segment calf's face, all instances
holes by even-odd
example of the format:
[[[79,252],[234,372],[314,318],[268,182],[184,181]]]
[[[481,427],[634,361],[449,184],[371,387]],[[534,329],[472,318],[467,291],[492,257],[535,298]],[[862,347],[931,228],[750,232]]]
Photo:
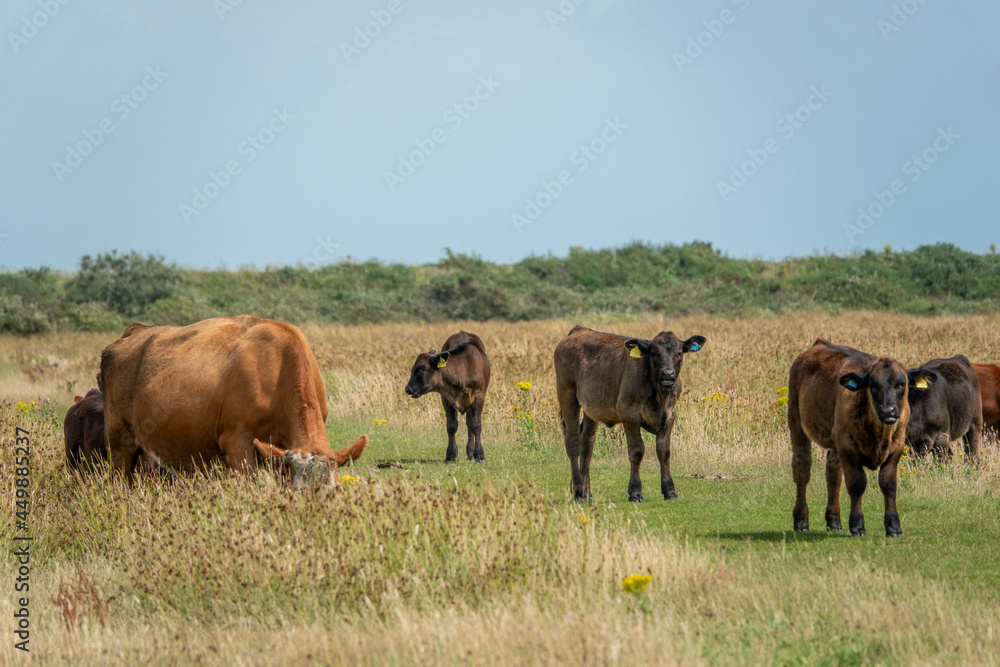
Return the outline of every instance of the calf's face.
[[[852,392],[868,390],[878,418],[883,424],[893,424],[900,418],[902,406],[907,402],[907,387],[911,377],[903,367],[895,360],[884,358],[877,361],[868,373],[863,374],[851,372],[840,377],[840,384]],[[912,381],[932,383],[937,378],[933,371],[918,371],[913,372],[920,374]]]
[[[639,339],[629,339],[625,341],[625,346],[630,352],[630,356],[645,358],[652,374],[653,379],[666,389],[672,388],[676,383],[679,377],[684,353],[697,351],[703,346],[707,339],[703,336],[695,335],[686,340],[679,339],[671,332],[660,332],[651,342]]]
[[[446,351],[439,354],[434,350],[419,355],[411,369],[410,378],[405,388],[405,393],[415,399],[438,388],[441,380],[441,374],[440,370],[446,366],[450,354]]]

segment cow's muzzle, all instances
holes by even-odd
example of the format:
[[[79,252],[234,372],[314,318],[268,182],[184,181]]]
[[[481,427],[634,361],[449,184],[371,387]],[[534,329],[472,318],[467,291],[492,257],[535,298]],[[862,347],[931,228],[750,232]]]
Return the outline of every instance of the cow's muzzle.
[[[419,389],[409,387],[405,387],[405,393],[415,399],[420,397],[422,395]]]
[[[672,387],[676,383],[677,377],[676,371],[670,370],[662,370],[659,375],[659,380],[662,387]]]
[[[895,406],[887,409],[878,409],[878,416],[881,422],[888,425],[894,424],[899,419],[899,408]]]

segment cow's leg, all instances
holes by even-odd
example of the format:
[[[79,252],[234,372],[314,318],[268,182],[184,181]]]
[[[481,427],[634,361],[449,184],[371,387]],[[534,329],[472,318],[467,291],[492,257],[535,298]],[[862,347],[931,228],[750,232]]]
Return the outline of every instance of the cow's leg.
[[[839,456],[836,451],[831,449],[826,452],[826,476],[828,495],[828,500],[825,517],[828,531],[834,531],[838,532],[842,530],[839,498],[843,473]]]
[[[935,457],[945,462],[949,462],[951,459],[951,453],[949,433],[941,431],[933,438],[931,447]]]
[[[788,418],[792,456],[792,467],[793,479],[796,486],[796,501],[793,511],[793,530],[798,531],[809,531],[809,514],[806,493],[811,474],[812,456],[812,446],[810,441],[801,426],[797,407],[797,403],[789,402]]]
[[[566,450],[571,466],[571,483],[575,500],[584,500],[584,487],[581,469],[581,452],[582,446],[580,422],[580,406],[575,395],[568,393],[564,396],[560,396],[560,412]]]
[[[866,536],[862,507],[862,498],[867,485],[867,478],[863,467],[859,464],[855,464],[841,457],[841,462],[843,473],[851,503],[851,508],[849,516],[849,527],[851,536]]]
[[[587,501],[592,501],[590,477],[590,465],[598,427],[597,423],[584,413],[582,417],[580,440],[581,438],[580,470],[583,483],[583,494],[580,500]]]
[[[457,410],[442,396],[442,403],[446,418],[446,424],[448,439],[446,454],[445,463],[453,463],[457,462],[457,450],[456,435],[458,427],[458,417]]]
[[[135,470],[135,466],[139,453],[139,449],[132,429],[123,421],[112,413],[105,411],[105,436],[109,453],[109,458],[112,471],[118,473],[126,479],[132,481]]]
[[[481,441],[481,427],[484,399],[477,399],[466,414],[466,422],[468,434],[467,449],[467,456],[469,460],[474,460],[479,463],[484,463],[485,459],[484,452]]]
[[[628,493],[630,502],[643,502],[641,477],[639,473],[640,465],[644,455],[644,446],[639,423],[623,423],[627,440],[629,461],[631,465]]]
[[[897,482],[897,467],[901,452],[897,452],[884,462],[879,471],[878,482],[884,497],[885,508],[884,523],[887,537],[898,537],[902,535],[901,527],[896,504]]]
[[[963,437],[963,443],[968,464],[979,464],[979,454],[983,439],[983,420],[981,412],[974,417],[973,423],[969,431]]]
[[[674,418],[668,418],[663,428],[656,436],[656,453],[660,464],[661,476],[661,489],[664,499],[669,500],[678,498],[670,472],[671,440],[671,435],[674,422]]]
[[[252,470],[257,466],[257,455],[253,437],[250,433],[235,431],[222,432],[219,438],[219,447],[226,457],[229,467],[245,472]]]

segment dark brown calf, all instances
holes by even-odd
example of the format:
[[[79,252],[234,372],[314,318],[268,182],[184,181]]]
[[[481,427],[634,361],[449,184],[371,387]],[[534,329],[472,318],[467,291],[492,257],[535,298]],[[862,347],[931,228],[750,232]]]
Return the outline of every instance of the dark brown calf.
[[[611,426],[621,422],[626,434],[631,471],[628,488],[629,500],[636,503],[643,500],[639,467],[644,455],[644,446],[640,428],[656,435],[656,452],[661,466],[661,491],[665,499],[676,499],[677,495],[670,472],[670,437],[676,414],[676,404],[681,392],[680,372],[684,353],[698,351],[706,340],[704,336],[693,336],[685,341],[678,338],[671,332],[661,332],[652,340],[635,339],[576,326],[556,347],[554,355],[558,399],[567,454],[570,460],[574,499],[591,500],[589,471],[598,422]]]
[[[812,442],[826,449],[826,476],[828,491],[826,518],[827,530],[841,531],[839,496],[842,477],[846,482],[851,501],[849,524],[851,535],[866,535],[861,502],[867,483],[866,468],[879,470],[879,485],[884,495],[885,509],[884,523],[887,537],[902,535],[896,504],[897,465],[903,449],[910,412],[907,389],[908,380],[934,382],[933,374],[915,370],[911,377],[898,361],[885,357],[879,358],[849,347],[835,345],[818,338],[812,347],[797,357],[791,367],[789,379],[788,421],[791,441],[793,477],[798,490],[793,515],[793,529],[806,532],[809,528],[806,492],[811,473]]]
[[[909,384],[908,397],[910,408],[910,417],[906,430],[906,441],[914,453],[921,455],[933,450],[935,457],[951,458],[950,442],[962,439],[968,463],[977,463],[982,440],[983,416],[980,382],[968,359],[963,355],[957,355],[951,358],[932,360],[908,372],[912,379]],[[929,373],[936,375],[936,381],[929,383],[921,377]]]
[[[468,433],[467,448],[467,459],[482,463],[485,459],[481,438],[482,414],[486,394],[490,380],[490,363],[481,339],[474,334],[461,331],[446,339],[440,354],[433,350],[419,354],[412,368],[409,381],[405,388],[405,393],[416,399],[430,392],[439,392],[445,413],[448,438],[445,463],[454,463],[457,459],[456,433],[458,428],[458,413],[465,414]]]
[[[993,364],[971,364],[979,378],[982,401],[983,423],[984,429],[990,429],[994,436],[1000,435],[1000,366]]]
[[[92,389],[83,397],[76,396],[74,404],[68,409],[64,422],[64,433],[66,457],[71,468],[81,471],[93,468],[98,461],[108,462],[108,451],[105,439],[104,418],[104,402],[102,392],[97,389]]]

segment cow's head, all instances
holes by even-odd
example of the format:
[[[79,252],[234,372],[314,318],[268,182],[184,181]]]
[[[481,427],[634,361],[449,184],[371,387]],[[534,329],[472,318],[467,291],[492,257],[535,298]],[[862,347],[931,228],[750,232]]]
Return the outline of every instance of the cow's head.
[[[405,388],[405,393],[416,399],[441,387],[441,369],[445,368],[450,355],[448,351],[438,353],[433,349],[419,355],[411,369],[410,378]]]
[[[853,372],[840,376],[840,384],[852,392],[868,390],[877,418],[884,424],[893,424],[900,418],[903,406],[907,404],[907,389],[910,378],[907,371],[899,362],[889,358],[878,359],[870,370],[864,374]],[[913,382],[925,381],[930,385],[937,377],[933,371],[922,371],[918,370]]]
[[[285,449],[270,443],[264,443],[255,438],[254,444],[262,459],[274,463],[285,478],[290,480],[295,488],[314,484],[325,485],[335,478],[335,471],[340,467],[351,464],[360,457],[368,443],[368,435],[362,435],[352,445],[336,451],[330,450],[326,443],[322,442],[315,446],[306,446],[297,450]]]
[[[663,388],[669,390],[675,385],[679,377],[684,354],[698,351],[705,343],[707,339],[703,336],[695,335],[686,340],[682,340],[676,337],[673,332],[661,332],[651,341],[639,339],[628,339],[624,343],[631,357],[645,360],[651,371],[654,381],[658,382]]]

